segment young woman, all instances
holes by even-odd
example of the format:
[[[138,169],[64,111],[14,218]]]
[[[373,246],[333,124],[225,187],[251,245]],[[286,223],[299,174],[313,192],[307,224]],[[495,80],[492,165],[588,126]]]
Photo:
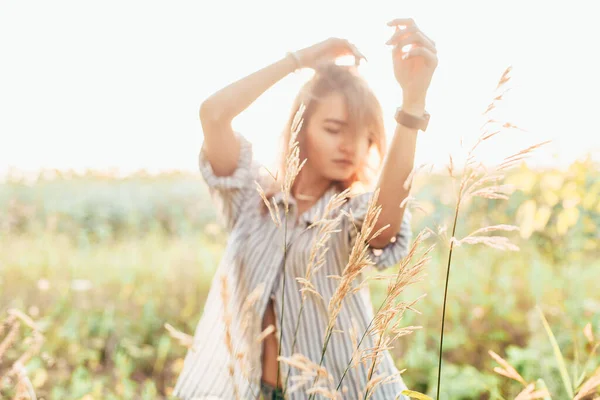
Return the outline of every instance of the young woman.
[[[329,276],[341,275],[348,261],[354,240],[363,223],[372,192],[363,189],[372,186],[373,171],[380,173],[376,186],[380,191],[377,203],[383,208],[374,231],[389,224],[382,234],[369,242],[375,266],[380,269],[397,264],[406,254],[411,239],[410,214],[400,205],[410,191],[402,186],[412,170],[418,131],[425,129],[428,115],[425,111],[426,94],[438,61],[434,42],[421,32],[412,19],[397,19],[387,24],[397,29],[387,44],[391,46],[394,76],[402,89],[403,97],[396,114],[397,123],[391,145],[387,151],[380,104],[363,79],[352,68],[335,65],[333,61],[340,56],[354,55],[357,61],[364,57],[351,43],[342,39],[332,38],[300,50],[222,89],[203,102],[199,112],[205,139],[200,154],[200,169],[229,232],[227,246],[210,290],[203,314],[195,333],[193,347],[187,355],[173,394],[183,399],[257,399],[261,392],[264,398],[282,398],[283,385],[292,386],[300,371],[281,362],[278,372],[277,355],[287,357],[299,353],[319,364],[328,320],[326,309],[339,281]],[[268,189],[275,180],[253,161],[251,144],[240,134],[232,130],[231,121],[269,88],[295,69],[314,68],[315,75],[298,94],[282,139],[282,168],[276,177],[280,182],[285,173],[285,160],[294,117],[301,105],[305,106],[297,138],[301,160],[308,160],[294,181],[288,198],[279,190],[268,190],[269,202],[275,204],[285,227],[275,225],[257,190],[255,180]],[[367,288],[345,298],[322,363],[337,386],[354,352],[350,332],[354,326],[359,334],[366,330],[374,314]],[[337,230],[330,238],[324,264],[310,279],[322,299],[310,297],[303,302],[297,277],[303,277],[317,228],[313,223],[321,217],[329,200],[345,189],[362,188],[364,193],[353,196],[334,212],[350,211],[354,218],[342,217]],[[343,381],[343,398],[356,399],[367,384],[368,368],[361,364],[349,370]],[[378,387],[372,399],[394,399],[405,386],[400,380]],[[387,351],[375,374],[391,375],[398,372]],[[254,340],[270,324],[281,336],[272,333],[260,344]],[[308,395],[301,389],[284,393],[287,399],[306,399]],[[367,348],[374,345],[368,336],[363,344]],[[255,300],[251,308],[246,306],[250,297]],[[298,321],[301,303],[305,307]],[[285,202],[290,208],[285,218]],[[284,236],[288,249],[284,255]]]

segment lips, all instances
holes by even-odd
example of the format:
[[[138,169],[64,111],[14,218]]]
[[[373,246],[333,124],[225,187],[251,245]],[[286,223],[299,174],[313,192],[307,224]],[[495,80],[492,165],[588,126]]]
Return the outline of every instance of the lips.
[[[342,166],[352,166],[353,164],[353,162],[349,160],[340,159],[338,160],[333,160],[334,162],[335,163]]]

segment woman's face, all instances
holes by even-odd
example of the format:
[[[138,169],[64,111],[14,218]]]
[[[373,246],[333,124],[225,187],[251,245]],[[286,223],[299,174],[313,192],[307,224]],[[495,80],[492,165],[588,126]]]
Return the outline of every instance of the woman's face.
[[[366,159],[371,144],[369,130],[365,127],[358,128],[358,132],[354,132],[349,129],[347,123],[348,118],[346,105],[343,96],[338,93],[332,93],[322,100],[309,120],[304,143],[305,153],[300,155],[300,159],[307,157],[306,168],[312,172],[320,175],[320,177],[331,181],[344,181],[350,179],[355,172],[362,166]]]

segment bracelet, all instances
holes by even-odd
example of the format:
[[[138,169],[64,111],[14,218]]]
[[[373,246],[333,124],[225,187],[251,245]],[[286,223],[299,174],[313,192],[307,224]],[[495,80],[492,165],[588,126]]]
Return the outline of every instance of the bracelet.
[[[291,56],[293,59],[296,65],[295,71],[296,71],[302,68],[301,61],[299,57],[296,52],[287,52],[286,54],[286,58],[287,56]]]

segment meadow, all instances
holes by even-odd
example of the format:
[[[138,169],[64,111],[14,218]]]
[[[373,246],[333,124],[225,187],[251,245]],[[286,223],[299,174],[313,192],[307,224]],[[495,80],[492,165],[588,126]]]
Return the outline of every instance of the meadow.
[[[18,374],[9,374],[15,361],[30,350],[21,370],[39,399],[169,399],[187,349],[164,328],[166,324],[191,335],[202,312],[205,299],[227,236],[217,220],[201,175],[177,173],[150,176],[142,172],[123,178],[91,171],[85,175],[47,170],[31,181],[14,175],[0,185],[0,319],[5,322],[0,329],[0,342],[14,331],[10,346],[0,347],[0,398],[13,398]],[[455,247],[448,290],[441,399],[513,399],[524,385],[493,370],[501,365],[487,351],[492,350],[506,360],[526,382],[543,382],[553,399],[571,398],[600,365],[596,349],[600,340],[600,296],[598,289],[600,270],[600,166],[587,159],[575,162],[567,169],[534,170],[521,163],[510,171],[503,182],[517,188],[508,200],[475,198],[461,207],[455,237],[462,237],[485,225],[512,224],[521,229],[506,234],[520,251],[502,251],[479,244]],[[415,307],[420,313],[406,313],[402,323],[423,328],[397,340],[392,353],[399,369],[407,368],[402,377],[412,390],[435,396],[441,316],[448,249],[439,245],[432,251],[425,278],[404,291],[407,300],[427,294]],[[414,232],[452,223],[457,193],[446,172],[419,173],[412,188],[421,210],[414,211]],[[374,305],[384,301],[385,285],[374,281],[370,286]],[[542,314],[554,335],[549,335]],[[40,350],[30,351],[37,342]],[[565,384],[565,373],[572,388]]]

